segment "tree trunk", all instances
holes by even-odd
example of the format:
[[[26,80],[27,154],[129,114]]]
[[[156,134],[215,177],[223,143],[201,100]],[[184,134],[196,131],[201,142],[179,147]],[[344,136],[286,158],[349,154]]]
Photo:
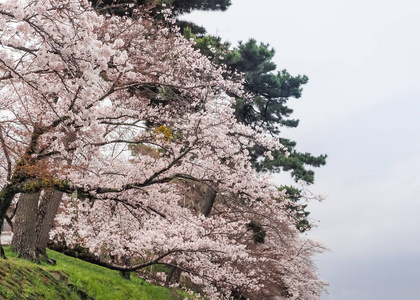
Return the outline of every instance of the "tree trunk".
[[[35,193],[29,193],[31,194],[22,193],[20,196],[16,213],[15,218],[14,234],[11,245],[13,251],[15,251],[18,255],[20,257],[32,260],[36,260],[36,250],[35,246],[36,238],[36,225],[35,227],[37,216],[38,203],[40,192]]]
[[[63,193],[50,188],[51,189],[44,190],[44,194],[42,198],[38,208],[38,212],[36,222],[36,253],[39,258],[43,259],[47,259],[46,249],[48,244],[49,238],[49,233],[54,223],[54,219],[63,196]]]
[[[205,216],[208,217],[210,214],[217,194],[216,190],[209,186],[207,188],[205,197],[204,202],[201,209],[201,213]]]
[[[130,277],[131,271],[127,271],[121,270],[119,272],[122,277],[123,278],[128,280],[132,279]],[[127,266],[129,266],[131,263],[131,261],[129,257],[125,255],[123,255],[122,260],[122,265]]]
[[[180,281],[182,271],[178,268],[174,266],[171,266],[169,270],[168,277],[167,275],[166,281],[164,286],[168,288],[170,286],[171,282],[177,283],[181,282]]]
[[[13,199],[16,194],[15,188],[13,185],[9,184],[4,187],[0,192],[0,224],[3,224],[8,209],[13,200]],[[0,242],[0,258],[6,259],[3,249]],[[1,232],[0,230],[0,234],[1,236]]]

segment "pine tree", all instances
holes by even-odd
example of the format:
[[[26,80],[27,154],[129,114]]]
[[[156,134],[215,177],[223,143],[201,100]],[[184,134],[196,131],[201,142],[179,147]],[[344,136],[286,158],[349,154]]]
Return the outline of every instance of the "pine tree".
[[[203,53],[211,57],[216,63],[225,64],[232,70],[244,74],[245,78],[245,89],[253,96],[247,99],[233,95],[236,99],[235,110],[235,115],[238,121],[252,127],[263,126],[273,135],[278,137],[281,143],[287,148],[290,154],[287,158],[283,152],[276,151],[272,152],[274,159],[262,159],[267,149],[260,147],[254,147],[250,149],[252,163],[258,172],[272,171],[276,172],[285,171],[291,171],[291,176],[297,181],[302,180],[308,183],[314,183],[314,172],[307,167],[319,167],[326,164],[327,155],[315,156],[307,152],[303,153],[295,150],[296,142],[280,137],[282,127],[293,128],[298,126],[300,120],[289,118],[294,111],[286,105],[291,98],[299,99],[302,94],[302,86],[308,82],[308,77],[304,75],[293,76],[285,70],[276,72],[277,65],[272,61],[275,51],[267,44],[258,44],[256,40],[252,39],[245,43],[239,43],[238,47],[230,49],[230,43],[223,43],[220,38],[211,36],[204,36],[196,39],[196,46]],[[184,35],[194,36],[193,28],[184,30]]]
[[[116,15],[122,15],[131,14],[133,8],[143,5],[148,5],[155,6],[161,9],[163,4],[166,7],[171,7],[173,15],[176,16],[192,12],[193,10],[216,11],[225,11],[231,4],[231,0],[90,0],[93,6],[99,9],[104,9],[110,13]]]

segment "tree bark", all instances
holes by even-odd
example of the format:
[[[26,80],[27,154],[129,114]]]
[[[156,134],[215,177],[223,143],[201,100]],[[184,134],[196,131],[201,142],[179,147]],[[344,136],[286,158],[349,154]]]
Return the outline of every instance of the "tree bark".
[[[45,190],[44,189],[44,194],[41,200],[38,208],[38,212],[36,222],[36,241],[35,243],[37,256],[42,259],[48,259],[46,252],[46,250],[49,240],[49,233],[54,223],[55,216],[63,196],[63,193],[50,188]]]
[[[164,286],[168,288],[171,283],[171,282],[178,283],[179,283],[181,276],[182,271],[178,268],[173,266],[171,266],[169,270],[168,277],[167,275],[166,281]]]
[[[3,224],[7,211],[11,204],[13,199],[16,194],[16,191],[15,186],[11,185],[13,184],[7,184],[0,192],[0,224]],[[0,242],[0,258],[6,259],[3,249]],[[0,233],[1,235],[1,230]]]
[[[36,225],[35,227],[37,216],[38,203],[40,192],[35,193],[22,193],[20,196],[16,213],[15,217],[14,234],[11,245],[13,251],[15,251],[18,255],[20,257],[32,260],[36,260],[35,241],[36,243]]]
[[[210,214],[216,198],[217,194],[216,190],[209,186],[208,185],[206,192],[203,205],[202,204],[201,212],[204,216],[208,217]]]
[[[131,271],[120,270],[119,272],[122,277],[123,278],[129,280],[130,280],[130,277]],[[124,265],[130,266],[131,262],[130,258],[128,256],[124,255],[123,255],[121,263]]]

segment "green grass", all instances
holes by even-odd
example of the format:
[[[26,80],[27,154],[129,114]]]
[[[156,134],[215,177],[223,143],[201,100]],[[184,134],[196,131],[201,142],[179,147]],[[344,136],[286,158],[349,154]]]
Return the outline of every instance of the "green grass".
[[[159,286],[153,285],[136,276],[131,276],[131,280],[123,279],[118,272],[103,268],[63,254],[49,250],[47,252],[49,257],[57,261],[57,265],[53,266],[43,264],[39,265],[23,259],[18,259],[14,253],[12,253],[9,247],[5,247],[7,260],[0,260],[0,300],[8,299],[13,300],[28,299],[51,299],[55,300],[64,299],[73,299],[77,300],[81,299],[110,300],[126,299],[147,300],[158,300],[183,299],[189,295],[178,289],[169,289]]]

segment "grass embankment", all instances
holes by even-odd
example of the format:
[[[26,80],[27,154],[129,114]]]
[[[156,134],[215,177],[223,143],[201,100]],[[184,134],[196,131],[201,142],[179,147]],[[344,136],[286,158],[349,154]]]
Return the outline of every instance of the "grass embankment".
[[[18,259],[15,254],[11,252],[9,247],[5,247],[7,260],[0,260],[0,300],[43,299],[65,299],[108,300],[129,299],[144,300],[155,300],[182,299],[186,297],[186,293],[176,290],[170,290],[160,286],[153,285],[138,277],[132,276],[132,280],[127,280],[122,278],[117,271],[109,270],[60,253],[48,250],[47,252],[49,257],[57,261],[57,265],[53,266],[43,264],[39,265],[23,259]]]

